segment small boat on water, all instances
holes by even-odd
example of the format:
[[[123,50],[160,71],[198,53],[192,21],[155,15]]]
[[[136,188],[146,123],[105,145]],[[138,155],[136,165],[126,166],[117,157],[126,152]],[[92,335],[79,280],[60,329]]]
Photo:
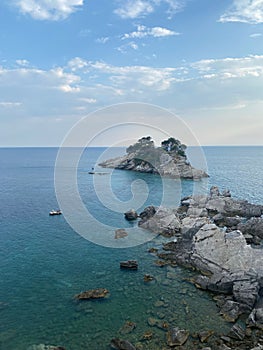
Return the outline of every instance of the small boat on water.
[[[138,268],[138,262],[135,260],[126,260],[128,261],[124,261],[120,262],[120,268],[122,269],[126,269],[137,270]]]
[[[61,215],[62,213],[62,211],[60,210],[51,210],[49,213],[50,216]]]

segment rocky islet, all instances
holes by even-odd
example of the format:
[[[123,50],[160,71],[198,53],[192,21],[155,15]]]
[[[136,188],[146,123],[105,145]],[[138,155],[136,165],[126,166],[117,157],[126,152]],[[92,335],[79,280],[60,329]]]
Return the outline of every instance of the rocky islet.
[[[208,176],[205,171],[197,169],[192,166],[187,158],[185,151],[187,147],[178,140],[172,137],[162,142],[160,147],[155,147],[154,142],[150,136],[146,137],[143,137],[134,144],[128,147],[124,156],[104,161],[99,164],[101,167],[118,169],[123,170],[129,170],[143,173],[158,174],[161,176],[173,178],[194,179],[200,179]],[[135,217],[131,213],[127,214],[127,219],[132,221]]]

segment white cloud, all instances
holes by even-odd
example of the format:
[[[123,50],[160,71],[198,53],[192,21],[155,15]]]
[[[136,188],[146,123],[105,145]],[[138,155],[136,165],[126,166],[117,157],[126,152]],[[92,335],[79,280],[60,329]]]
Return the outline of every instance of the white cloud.
[[[86,65],[89,71],[98,74],[103,74],[104,78],[108,79],[108,83],[113,85],[115,87],[120,87],[128,92],[133,86],[133,91],[140,91],[145,87],[154,89],[156,91],[161,91],[166,90],[170,88],[171,84],[175,79],[173,76],[173,72],[177,69],[168,67],[166,68],[155,68],[147,66],[115,66],[99,61],[94,62],[86,61]]]
[[[132,38],[135,39],[139,39],[147,37],[156,37],[154,38],[172,36],[178,35],[180,34],[176,32],[166,28],[161,27],[157,27],[147,28],[146,26],[140,25],[138,26],[137,27],[137,31],[132,31],[134,32],[124,34],[122,37],[122,39],[128,39]]]
[[[168,14],[168,18],[170,18],[177,12],[181,11],[184,6],[185,0],[119,0],[119,7],[113,12],[119,16],[124,19],[133,19],[147,16],[155,11],[157,7],[163,4],[167,7],[166,13]]]
[[[69,93],[73,93],[80,92],[80,88],[78,87],[73,87],[68,84],[64,84],[59,86],[58,85],[58,89],[64,92]]]
[[[199,130],[203,141],[209,143],[215,143],[214,137],[215,123],[220,126],[222,131],[228,130],[230,123],[227,119],[232,120],[231,127],[238,129],[242,126],[244,130],[249,119],[262,120],[263,93],[263,55],[236,58],[210,59],[189,63],[184,62],[181,66],[167,67],[158,67],[134,65],[112,65],[106,62],[85,60],[79,57],[73,58],[66,66],[47,70],[29,67],[20,67],[13,69],[0,67],[0,117],[1,123],[17,123],[21,139],[27,144],[25,128],[33,134],[37,144],[39,137],[44,144],[47,140],[41,136],[45,130],[50,133],[53,129],[52,120],[59,120],[61,128],[54,133],[54,144],[58,143],[59,134],[62,138],[70,126],[69,119],[73,123],[81,117],[98,107],[128,101],[139,101],[151,103],[175,110],[187,119],[191,115],[195,122],[194,127]],[[3,132],[1,137],[5,137],[6,143],[13,141],[12,137],[7,138]]]
[[[230,8],[220,17],[219,21],[222,22],[241,22],[255,24],[263,23],[263,0],[233,0],[233,2]]]
[[[121,6],[114,11],[114,13],[124,19],[130,18],[132,19],[140,17],[142,17],[153,12],[154,8],[150,2],[151,1],[139,0],[126,0],[121,2]]]
[[[16,63],[20,66],[26,67],[29,66],[29,61],[28,61],[24,59],[19,59],[15,61],[17,62]]]
[[[249,36],[252,38],[257,38],[262,36],[262,34],[260,33],[253,33]]]
[[[218,59],[202,60],[192,64],[191,67],[195,69],[203,78],[212,78],[229,79],[233,78],[258,77],[263,77],[263,55],[252,55],[247,57],[239,58],[232,58]]]
[[[21,13],[29,15],[33,18],[37,20],[51,20],[55,21],[62,20],[66,18],[74,12],[84,4],[84,0],[15,0],[15,5],[19,9]]]
[[[22,105],[22,103],[20,102],[0,102],[0,107],[9,108],[17,107]]]
[[[179,12],[184,8],[186,0],[155,0],[155,3],[159,4],[163,3],[168,5],[168,9],[167,10],[168,17],[170,20],[173,16],[173,15]]]
[[[129,49],[138,50],[139,48],[138,44],[137,44],[133,41],[127,43],[123,45],[122,45],[119,47],[117,47],[117,50],[123,54],[127,54],[127,53]]]
[[[83,59],[79,57],[75,57],[75,58],[69,61],[68,63],[68,67],[74,72],[74,71],[82,69],[88,66],[88,62]]]
[[[94,98],[79,98],[80,101],[90,104],[93,104],[97,102],[98,101]]]
[[[96,41],[97,43],[104,44],[109,41],[110,38],[108,37],[100,37],[102,38],[98,38]]]

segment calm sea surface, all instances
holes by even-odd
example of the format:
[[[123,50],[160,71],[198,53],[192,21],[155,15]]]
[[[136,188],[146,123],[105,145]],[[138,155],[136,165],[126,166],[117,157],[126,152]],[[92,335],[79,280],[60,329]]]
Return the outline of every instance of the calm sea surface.
[[[216,307],[211,295],[196,289],[187,280],[193,273],[179,267],[173,268],[169,267],[159,268],[153,264],[156,257],[146,252],[150,247],[162,245],[162,239],[158,238],[138,246],[125,249],[107,248],[90,242],[74,232],[63,216],[49,217],[49,211],[58,207],[54,187],[54,166],[57,152],[55,148],[24,148],[19,149],[0,149],[0,350],[26,350],[30,345],[44,343],[64,346],[70,350],[108,350],[111,338],[121,336],[134,342],[139,341],[145,331],[150,328],[146,320],[151,317],[188,329],[192,332],[210,329],[216,329],[218,333],[227,332],[229,325],[218,315]],[[254,203],[263,203],[263,147],[204,147],[210,177],[208,186],[206,181],[169,181],[167,185],[171,190],[166,200],[172,206],[177,204],[180,197],[192,193],[194,186],[201,192],[211,185],[230,189],[233,196],[246,199]],[[123,213],[114,211],[104,205],[98,197],[93,185],[93,176],[87,173],[95,164],[102,149],[95,148],[86,150],[81,159],[78,169],[78,188],[84,204],[96,219],[102,223],[115,227],[126,227],[130,225],[123,219]],[[162,199],[163,189],[161,180],[158,176],[122,171],[114,171],[111,180],[112,190],[119,200],[128,200],[132,197],[131,184],[134,180],[142,179],[147,183],[149,192],[148,198],[139,210],[149,204],[159,205]],[[110,298],[101,301],[78,303],[72,298],[79,292],[98,287],[110,289]],[[140,269],[136,272],[120,271],[119,260],[138,259]],[[155,339],[151,349],[160,349],[165,339],[165,332],[154,327]],[[120,334],[120,329],[126,321],[133,321],[138,325],[131,334]],[[143,277],[146,272],[156,276],[156,282],[152,284],[144,284]],[[101,232],[94,232],[92,224],[87,224],[87,233],[98,236]],[[105,186],[108,186],[109,175],[105,175]],[[194,154],[194,149],[189,148],[189,155]],[[103,193],[103,179],[99,184]]]

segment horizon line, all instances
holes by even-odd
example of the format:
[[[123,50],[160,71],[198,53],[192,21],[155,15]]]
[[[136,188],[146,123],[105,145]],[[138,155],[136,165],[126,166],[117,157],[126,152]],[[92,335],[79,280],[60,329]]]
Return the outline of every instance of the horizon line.
[[[239,145],[232,144],[212,145],[214,144],[208,145],[201,145],[200,143],[200,146],[198,145],[187,145],[187,149],[188,147],[263,147],[263,144],[237,144]],[[51,145],[53,146],[0,146],[0,149],[3,149],[12,148],[14,149],[19,148],[62,148],[63,146],[57,146]],[[108,147],[117,148],[127,148],[128,146],[120,146],[100,145],[95,145],[93,146],[84,146],[86,147],[78,146],[69,146],[65,147],[65,145],[64,148],[110,148]]]

